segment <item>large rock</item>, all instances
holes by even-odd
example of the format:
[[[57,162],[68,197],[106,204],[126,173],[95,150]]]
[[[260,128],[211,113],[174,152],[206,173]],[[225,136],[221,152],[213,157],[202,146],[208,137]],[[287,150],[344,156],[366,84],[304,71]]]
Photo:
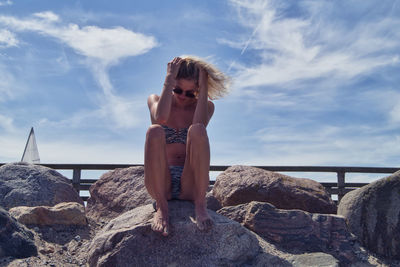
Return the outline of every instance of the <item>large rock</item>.
[[[127,211],[146,204],[152,203],[152,200],[145,187],[144,182],[144,167],[132,167],[128,168],[122,168],[107,172],[101,176],[99,180],[90,187],[90,197],[87,202],[87,216],[96,220],[108,221]]]
[[[215,198],[220,202],[223,207],[228,206],[232,206],[247,203],[254,201],[268,202],[280,209],[299,209],[313,213],[332,214],[336,214],[336,206],[323,186],[319,183],[310,179],[300,178],[295,178],[278,173],[269,171],[254,167],[237,165],[230,167],[218,176],[212,191]]]
[[[270,245],[267,253],[268,244],[256,235],[239,224],[223,216],[211,211],[208,212],[214,221],[214,227],[208,232],[200,232],[193,221],[194,213],[194,207],[192,203],[184,201],[170,201],[169,205],[171,230],[169,236],[165,237],[151,230],[151,223],[154,213],[152,205],[142,206],[127,212],[109,222],[95,237],[90,245],[88,262],[90,266],[222,266],[291,266],[287,261],[271,254],[275,251]]]
[[[350,231],[355,234],[363,245],[371,251],[388,258],[395,259],[400,259],[400,170],[392,175],[369,184],[359,189],[349,192],[341,199],[338,210],[338,214],[343,215],[347,220]]]
[[[240,223],[252,231],[264,238],[284,248],[300,250],[302,252],[321,252],[330,253],[342,262],[348,264],[357,260],[353,248],[356,238],[348,231],[344,217],[335,215],[313,214],[299,210],[282,210],[276,209],[273,205],[263,202],[252,202],[236,206],[224,207],[217,212]]]
[[[78,203],[74,202],[65,202],[57,204],[53,207],[46,206],[28,207],[23,206],[10,209],[9,213],[21,223],[28,225],[87,225],[84,206]]]
[[[33,233],[26,229],[23,225],[19,224],[16,220],[9,215],[7,211],[0,207],[0,258],[9,256],[17,258],[24,258],[37,255],[37,249],[34,243]]]
[[[49,206],[53,206],[62,202],[75,202],[83,204],[83,202],[74,188],[73,188],[70,180],[54,170],[43,166],[24,163],[13,163],[0,166],[0,205],[6,209],[19,206],[38,206],[42,205]]]

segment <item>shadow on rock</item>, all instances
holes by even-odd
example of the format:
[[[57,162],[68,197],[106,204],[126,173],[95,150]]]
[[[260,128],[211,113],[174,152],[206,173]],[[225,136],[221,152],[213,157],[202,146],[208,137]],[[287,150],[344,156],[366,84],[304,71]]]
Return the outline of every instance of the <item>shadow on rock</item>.
[[[267,249],[268,244],[256,235],[236,222],[214,212],[208,211],[214,222],[213,228],[207,232],[201,232],[194,222],[194,204],[184,201],[169,201],[169,209],[171,230],[169,236],[165,237],[151,230],[151,223],[154,213],[152,205],[142,206],[127,212],[109,222],[94,238],[89,249],[89,266],[96,266],[264,266],[268,265],[275,266],[291,266],[290,263]]]
[[[70,241],[74,240],[78,242],[82,240],[88,240],[92,237],[91,232],[89,226],[76,226],[56,225],[48,226],[26,225],[31,229],[39,234],[42,239],[47,242],[62,245],[68,244]]]

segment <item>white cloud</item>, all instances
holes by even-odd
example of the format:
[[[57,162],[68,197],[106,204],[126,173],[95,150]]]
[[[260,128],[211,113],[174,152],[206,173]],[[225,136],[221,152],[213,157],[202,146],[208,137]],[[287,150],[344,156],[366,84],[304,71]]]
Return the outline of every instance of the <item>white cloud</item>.
[[[151,49],[158,45],[154,37],[131,31],[122,27],[106,28],[102,28],[95,26],[87,26],[81,27],[76,24],[71,24],[65,25],[61,20],[59,16],[50,11],[35,13],[32,18],[25,19],[21,19],[10,16],[0,16],[0,23],[16,31],[30,31],[54,38],[69,46],[77,53],[85,57],[85,62],[92,72],[94,77],[102,89],[103,93],[99,102],[101,104],[100,113],[94,116],[112,119],[117,127],[129,128],[135,126],[141,120],[135,117],[135,111],[137,111],[138,106],[135,101],[125,99],[117,95],[110,81],[108,71],[110,67],[119,63],[121,59],[146,53]],[[78,113],[76,122],[86,117],[91,117],[95,112],[86,112],[82,113]]]
[[[33,31],[44,35],[53,37],[61,41],[71,47],[78,53],[84,56],[98,60],[105,65],[115,64],[122,58],[144,54],[157,45],[157,42],[154,37],[131,31],[122,27],[117,27],[108,29],[95,26],[88,26],[80,27],[76,24],[65,25],[60,22],[60,18],[54,13],[47,11],[48,12],[36,13],[33,18],[25,19],[20,19],[9,16],[0,16],[0,23],[12,28],[17,31]]]
[[[32,14],[36,17],[49,21],[47,22],[55,22],[60,20],[59,16],[50,11],[46,11],[44,12],[40,12]]]
[[[19,42],[14,33],[13,33],[8,30],[4,29],[0,29],[0,48],[5,48],[18,46]]]
[[[294,4],[287,4],[281,1],[263,1],[231,0],[232,7],[236,8],[239,22],[247,32],[230,39],[219,39],[218,42],[238,50],[238,59],[231,63],[232,75],[234,82],[233,100],[239,102],[241,111],[256,118],[257,125],[252,125],[252,131],[257,131],[252,137],[241,140],[245,145],[239,148],[232,145],[226,158],[233,158],[235,162],[245,159],[247,164],[272,165],[380,165],[384,166],[398,165],[400,135],[393,133],[399,129],[400,115],[399,95],[392,88],[397,85],[397,78],[392,75],[398,67],[398,53],[400,46],[400,33],[396,30],[400,25],[400,17],[376,14],[369,9],[368,16],[360,13],[357,4],[347,4],[355,10],[347,10],[345,17],[336,9],[344,6],[334,4],[329,1],[299,1]]]
[[[53,34],[62,40],[82,55],[92,58],[99,59],[103,64],[107,65],[117,63],[121,58],[143,54],[156,46],[156,42],[154,38],[119,27],[111,29],[104,29],[93,26],[89,26],[80,28],[76,25],[69,25],[69,27]]]
[[[328,15],[322,18],[316,14],[323,13],[324,5],[316,5],[308,9],[308,17],[290,18],[282,16],[280,2],[270,1],[231,0],[232,5],[238,10],[239,20],[242,25],[250,30],[247,40],[240,36],[240,41],[222,40],[221,42],[235,48],[241,47],[241,54],[252,51],[256,52],[257,62],[243,68],[243,63],[235,74],[235,85],[240,88],[258,86],[282,85],[286,83],[317,78],[325,78],[346,81],[359,75],[368,73],[379,67],[393,64],[393,50],[400,47],[400,36],[395,29],[400,27],[400,19],[387,18],[380,21],[362,21],[354,28],[338,27]]]
[[[99,112],[95,112],[96,116],[99,116],[104,119],[107,118],[111,118],[115,123],[117,127],[126,128],[134,127],[138,125],[142,122],[143,118],[142,116],[134,116],[134,114],[141,114],[143,109],[145,109],[146,103],[145,99],[129,99],[118,96],[114,93],[114,89],[109,79],[109,76],[106,67],[100,64],[90,64],[93,73],[96,78],[100,86],[103,90],[103,93],[99,100],[100,104],[100,108]]]

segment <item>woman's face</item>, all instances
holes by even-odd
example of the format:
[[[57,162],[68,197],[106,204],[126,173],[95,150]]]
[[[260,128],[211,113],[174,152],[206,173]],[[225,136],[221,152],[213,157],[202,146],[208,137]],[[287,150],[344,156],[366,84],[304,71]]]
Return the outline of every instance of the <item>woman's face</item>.
[[[198,88],[197,84],[194,80],[182,79],[178,79],[177,81],[176,79],[176,84],[175,88],[177,92],[174,92],[174,96],[178,103],[183,104],[189,104],[193,102],[197,98],[193,97],[190,97],[190,95],[196,95],[197,93]],[[180,90],[181,91],[183,92],[179,94]]]

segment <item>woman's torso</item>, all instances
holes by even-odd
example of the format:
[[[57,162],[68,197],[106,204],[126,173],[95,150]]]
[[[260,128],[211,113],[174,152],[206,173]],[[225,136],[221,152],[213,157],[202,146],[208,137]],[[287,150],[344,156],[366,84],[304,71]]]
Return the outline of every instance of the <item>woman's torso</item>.
[[[185,135],[184,133],[189,127],[192,123],[194,115],[196,105],[195,104],[191,106],[183,108],[172,105],[168,121],[165,125],[166,126],[175,130],[177,134],[181,137]],[[185,162],[186,152],[186,139],[185,143],[177,142],[167,143],[166,148],[167,160],[169,166],[183,166]]]

